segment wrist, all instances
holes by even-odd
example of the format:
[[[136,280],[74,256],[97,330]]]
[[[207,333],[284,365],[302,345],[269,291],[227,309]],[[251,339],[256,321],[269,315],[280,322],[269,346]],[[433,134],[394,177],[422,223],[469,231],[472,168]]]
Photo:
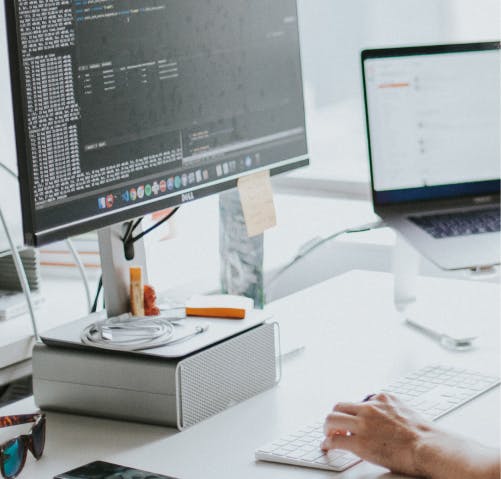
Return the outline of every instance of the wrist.
[[[478,445],[478,452],[472,468],[472,473],[471,475],[472,479],[500,479],[501,475],[501,460],[499,450],[493,449]]]
[[[500,460],[499,451],[485,447],[477,443],[448,433],[437,429],[431,429],[420,435],[415,448],[415,467],[417,474],[426,479],[454,479],[460,477],[467,477],[471,479],[500,479]]]
[[[434,434],[433,430],[420,435],[416,443],[414,461],[414,466],[416,471],[419,476],[428,479],[432,479],[435,475],[436,471],[435,470],[437,462],[441,454],[435,445]]]

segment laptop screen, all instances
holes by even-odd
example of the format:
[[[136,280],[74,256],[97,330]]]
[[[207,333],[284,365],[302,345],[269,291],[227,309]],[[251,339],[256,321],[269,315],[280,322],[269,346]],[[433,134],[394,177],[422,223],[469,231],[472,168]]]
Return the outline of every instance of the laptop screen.
[[[379,50],[367,50],[362,53],[368,134],[374,204],[385,204],[486,194],[499,192],[500,164],[500,56],[499,43],[410,48]]]

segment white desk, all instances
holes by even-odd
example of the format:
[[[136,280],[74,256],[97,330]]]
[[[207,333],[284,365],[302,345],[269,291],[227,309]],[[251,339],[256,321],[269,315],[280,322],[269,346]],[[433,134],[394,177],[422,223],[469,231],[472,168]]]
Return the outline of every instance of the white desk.
[[[466,353],[448,352],[402,325],[392,303],[392,275],[354,271],[273,303],[269,307],[281,325],[284,348],[302,344],[306,346],[303,352],[286,360],[283,366],[283,379],[277,387],[181,433],[165,428],[107,420],[52,413],[48,413],[48,437],[44,457],[37,463],[29,457],[22,477],[52,478],[55,474],[96,459],[106,460],[187,479],[213,478],[266,479],[323,478],[337,476],[329,472],[254,462],[253,452],[259,446],[316,419],[323,417],[336,401],[343,400],[358,400],[400,375],[433,362],[452,364],[499,374],[499,291],[496,285],[481,283],[422,278],[419,286],[420,298],[427,301],[432,312],[436,301],[446,301],[458,319],[474,318],[482,337],[477,350]],[[491,445],[499,446],[500,394],[497,388],[441,420],[444,426]],[[387,471],[363,462],[339,476],[345,478],[372,478],[384,476]],[[0,414],[29,412],[35,407],[30,398],[1,409]],[[12,431],[2,430],[0,440],[13,435]]]

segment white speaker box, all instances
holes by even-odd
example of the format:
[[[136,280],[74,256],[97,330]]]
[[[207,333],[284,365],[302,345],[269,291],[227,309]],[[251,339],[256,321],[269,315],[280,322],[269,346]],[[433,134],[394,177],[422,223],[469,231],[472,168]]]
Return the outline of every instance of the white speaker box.
[[[275,322],[257,326],[205,349],[182,358],[170,359],[96,350],[82,350],[37,344],[33,351],[33,385],[35,402],[43,410],[52,410],[155,424],[176,427],[180,430],[193,425],[244,400],[273,387],[280,380],[280,367],[278,347],[278,327]]]

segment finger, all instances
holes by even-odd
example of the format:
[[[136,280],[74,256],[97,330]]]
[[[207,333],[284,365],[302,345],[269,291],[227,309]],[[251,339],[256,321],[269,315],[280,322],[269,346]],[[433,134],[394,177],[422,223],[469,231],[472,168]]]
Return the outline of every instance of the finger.
[[[391,403],[402,403],[402,402],[399,398],[399,397],[393,394],[384,392],[385,393],[379,393],[373,397],[375,400],[386,404]]]
[[[360,404],[351,403],[347,402],[339,402],[334,406],[333,411],[348,414],[355,416],[359,413],[361,406]]]
[[[390,402],[398,403],[402,403],[402,402],[399,398],[399,397],[391,393],[381,393],[376,396],[380,401],[387,403],[392,403]]]
[[[387,403],[391,401],[390,400],[394,399],[395,397],[387,393],[379,393],[373,396],[374,401],[375,400],[383,403]]]
[[[352,415],[337,412],[333,412],[328,415],[324,423],[324,433],[327,435],[333,434],[340,431],[349,431],[353,433],[357,433],[358,429],[358,422],[356,417]]]
[[[347,436],[338,435],[334,436],[330,436],[325,438],[321,445],[322,450],[327,451],[333,449],[341,449],[353,452],[356,450],[358,442],[357,436],[355,435]]]

